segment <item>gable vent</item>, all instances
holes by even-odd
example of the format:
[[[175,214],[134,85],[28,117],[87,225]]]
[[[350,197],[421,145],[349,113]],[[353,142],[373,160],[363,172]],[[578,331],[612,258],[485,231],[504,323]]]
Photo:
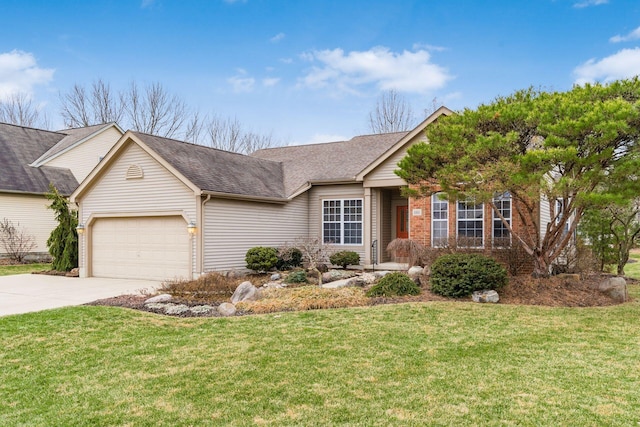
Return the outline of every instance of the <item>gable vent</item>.
[[[141,167],[135,164],[128,167],[126,174],[126,179],[139,179],[143,178],[143,171]]]

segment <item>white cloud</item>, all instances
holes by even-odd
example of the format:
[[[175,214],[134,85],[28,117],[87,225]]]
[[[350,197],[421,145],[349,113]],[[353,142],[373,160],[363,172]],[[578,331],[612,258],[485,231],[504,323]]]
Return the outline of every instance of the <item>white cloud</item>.
[[[580,1],[573,4],[574,9],[575,8],[584,8],[592,6],[596,6],[600,5],[607,4],[609,0],[583,0],[585,1]]]
[[[263,86],[268,87],[272,87],[279,83],[280,79],[281,78],[265,78],[262,80]]]
[[[593,59],[588,60],[583,64],[575,68],[574,73],[576,77],[575,83],[580,85],[592,82],[609,82],[618,79],[630,78],[640,74],[640,48],[624,49],[612,55],[599,60]]]
[[[615,43],[630,41],[636,40],[640,39],[640,27],[639,27],[625,35],[624,36],[618,35],[614,36],[609,39],[610,42]]]
[[[291,58],[281,58],[279,61],[285,64],[289,64],[293,63],[293,59]]]
[[[6,53],[0,53],[0,100],[5,99],[14,94],[22,93],[31,96],[34,86],[48,83],[53,79],[54,69],[45,69],[37,66],[37,62],[33,54],[17,50]]]
[[[357,93],[357,87],[372,84],[381,90],[395,89],[404,92],[423,93],[442,88],[452,77],[445,68],[430,62],[431,56],[429,52],[423,49],[398,53],[392,52],[387,47],[375,47],[367,51],[354,51],[346,53],[341,49],[326,50],[309,52],[300,55],[303,60],[320,63],[320,66],[314,66],[303,78],[299,79],[299,85],[314,88],[322,88],[331,87],[340,92]]]
[[[275,43],[276,43],[284,39],[285,38],[285,34],[281,32],[274,36],[270,38],[270,42]]]
[[[413,50],[418,50],[423,49],[429,51],[435,51],[439,52],[442,51],[446,51],[447,49],[446,47],[434,45],[416,43],[412,45]]]
[[[252,92],[255,85],[255,79],[251,77],[246,77],[246,73],[244,70],[238,69],[239,75],[234,76],[227,79],[227,82],[231,84],[233,91],[237,93],[245,93]]]

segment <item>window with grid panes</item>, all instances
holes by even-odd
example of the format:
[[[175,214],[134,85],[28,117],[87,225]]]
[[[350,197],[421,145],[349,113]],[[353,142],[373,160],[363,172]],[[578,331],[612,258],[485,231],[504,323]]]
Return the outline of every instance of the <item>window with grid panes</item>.
[[[431,233],[432,237],[432,247],[443,247],[447,245],[448,241],[448,210],[449,206],[448,202],[444,197],[444,193],[437,193],[432,195],[432,207],[431,211],[432,225]]]
[[[334,200],[323,200],[323,242],[332,244],[351,245],[362,245],[363,215],[363,199],[336,199]]]
[[[457,233],[458,245],[466,247],[483,247],[484,204],[480,203],[476,203],[472,201],[457,201]]]
[[[493,214],[493,242],[494,246],[510,246],[511,242],[511,236],[507,227],[503,222],[497,212],[494,209]],[[505,219],[508,224],[511,225],[512,213],[512,206],[510,194],[506,192],[494,197],[493,202],[500,213]]]

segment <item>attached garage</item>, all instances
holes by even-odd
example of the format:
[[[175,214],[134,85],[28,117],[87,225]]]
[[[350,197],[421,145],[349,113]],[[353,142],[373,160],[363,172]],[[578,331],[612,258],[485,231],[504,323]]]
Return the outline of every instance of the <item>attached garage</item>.
[[[190,237],[187,230],[187,223],[182,216],[160,216],[156,217],[138,217],[96,218],[91,227],[91,275],[96,277],[159,280],[174,278],[188,278],[190,268]]]

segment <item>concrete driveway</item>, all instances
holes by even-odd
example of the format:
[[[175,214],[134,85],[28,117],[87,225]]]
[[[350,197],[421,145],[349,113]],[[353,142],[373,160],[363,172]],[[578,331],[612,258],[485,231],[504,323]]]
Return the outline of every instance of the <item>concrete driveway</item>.
[[[139,294],[145,290],[150,292],[160,287],[160,282],[153,281],[95,278],[77,278],[32,274],[0,276],[0,316],[38,311],[42,310],[82,304],[105,298],[128,294]]]

